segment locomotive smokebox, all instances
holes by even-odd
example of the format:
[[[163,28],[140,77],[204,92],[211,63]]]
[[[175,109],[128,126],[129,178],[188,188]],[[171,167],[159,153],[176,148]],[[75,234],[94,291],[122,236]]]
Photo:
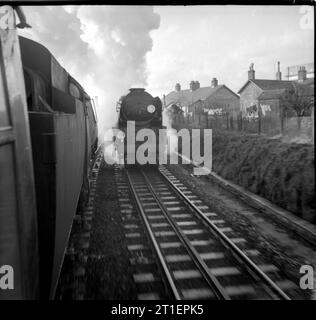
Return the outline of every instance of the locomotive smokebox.
[[[121,113],[120,118],[124,121],[151,121],[159,117],[160,111],[160,107],[155,100],[150,94],[146,92],[144,88],[131,88],[129,93],[123,98],[121,105]]]

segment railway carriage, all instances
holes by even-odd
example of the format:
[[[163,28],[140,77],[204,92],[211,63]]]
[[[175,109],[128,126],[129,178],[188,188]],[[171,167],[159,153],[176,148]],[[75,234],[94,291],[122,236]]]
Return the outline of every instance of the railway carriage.
[[[0,62],[1,67],[0,96],[6,100],[0,102],[1,121],[0,140],[0,167],[1,171],[0,194],[0,237],[6,239],[0,242],[0,264],[11,264],[16,272],[15,284],[22,287],[17,290],[0,292],[6,298],[24,298],[53,297],[55,292],[74,216],[79,202],[83,202],[89,190],[88,176],[93,155],[97,147],[97,122],[92,100],[77,81],[67,73],[49,51],[43,45],[22,37],[18,38],[15,30],[0,30],[1,39]]]
[[[39,263],[38,248],[36,204],[31,147],[31,143],[22,67],[18,40],[16,30],[12,29],[4,30],[0,28],[0,267],[9,266],[13,268],[13,283],[14,289],[0,290],[0,299],[31,299],[39,296],[38,277]],[[0,277],[4,276],[1,272]]]

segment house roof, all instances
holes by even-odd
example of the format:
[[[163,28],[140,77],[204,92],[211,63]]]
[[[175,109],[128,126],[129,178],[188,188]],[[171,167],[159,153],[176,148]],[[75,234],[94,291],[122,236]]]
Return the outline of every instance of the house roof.
[[[265,91],[263,92],[259,95],[258,100],[268,100],[279,99],[281,96],[285,91],[285,89],[275,89],[277,90],[273,90]]]
[[[258,100],[265,100],[280,99],[280,98],[284,93],[287,89],[291,91],[293,90],[295,85],[298,88],[302,94],[306,96],[310,96],[314,95],[314,88],[313,88],[305,83],[299,83],[295,81],[290,81],[290,86],[287,86],[287,88],[281,89],[270,90],[264,91],[259,95]]]
[[[215,87],[202,87],[193,91],[192,91],[188,89],[186,90],[182,90],[178,92],[174,91],[171,92],[165,96],[166,106],[167,106],[173,103],[180,103],[181,105],[181,102],[187,105],[193,104],[199,100],[204,100],[222,88],[225,88],[231,92],[237,97],[239,98],[239,96],[227,87],[224,85],[219,85]]]
[[[248,84],[252,82],[253,83],[257,85],[260,88],[265,91],[268,90],[277,90],[289,88],[289,86],[291,86],[292,81],[283,80],[279,80],[259,79],[255,79],[253,80],[248,80],[238,92],[240,94]]]

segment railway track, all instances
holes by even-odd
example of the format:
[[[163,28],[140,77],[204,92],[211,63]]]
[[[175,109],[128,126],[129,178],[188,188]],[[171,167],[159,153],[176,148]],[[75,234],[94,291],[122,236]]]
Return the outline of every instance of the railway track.
[[[206,205],[165,168],[160,166],[159,170],[151,168],[141,169],[137,168],[125,170],[125,174],[116,168],[116,172],[120,194],[120,201],[123,215],[132,215],[136,209],[138,217],[134,216],[134,220],[125,219],[126,238],[130,239],[130,250],[137,253],[141,259],[133,260],[137,267],[134,277],[135,282],[141,285],[138,299],[158,299],[167,298],[179,300],[184,299],[290,299],[288,292],[296,289],[296,285],[292,282],[283,278],[276,266],[269,264],[262,265],[254,262],[259,254],[245,239],[238,235],[229,227]],[[158,267],[156,272],[147,266],[154,261]]]

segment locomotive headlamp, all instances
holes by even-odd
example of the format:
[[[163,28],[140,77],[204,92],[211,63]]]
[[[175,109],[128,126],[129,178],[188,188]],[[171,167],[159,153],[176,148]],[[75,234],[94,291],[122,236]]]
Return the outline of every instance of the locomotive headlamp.
[[[147,106],[147,111],[150,113],[154,113],[156,108],[155,107],[154,105],[151,105]]]
[[[119,131],[117,135],[117,138],[121,140],[123,140],[125,138],[125,134],[124,131]]]

